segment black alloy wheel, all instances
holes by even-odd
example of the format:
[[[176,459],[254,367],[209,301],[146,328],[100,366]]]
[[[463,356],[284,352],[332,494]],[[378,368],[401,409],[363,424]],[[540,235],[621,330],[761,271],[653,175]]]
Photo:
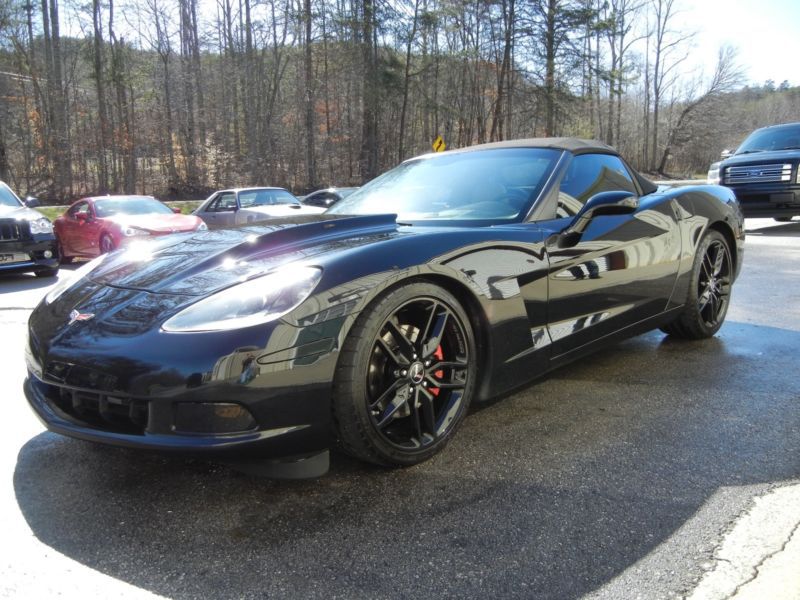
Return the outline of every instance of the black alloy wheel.
[[[667,333],[677,337],[692,339],[699,339],[711,337],[720,329],[727,313],[733,280],[733,270],[730,250],[724,236],[716,230],[709,230],[698,245],[687,302],[684,309],[676,320],[661,329]]]
[[[334,388],[333,412],[340,442],[345,451],[361,459],[383,465],[400,466],[415,464],[429,458],[445,445],[465,415],[473,393],[476,349],[472,330],[467,316],[455,298],[445,290],[426,283],[410,283],[393,290],[366,310],[355,325],[343,348]]]

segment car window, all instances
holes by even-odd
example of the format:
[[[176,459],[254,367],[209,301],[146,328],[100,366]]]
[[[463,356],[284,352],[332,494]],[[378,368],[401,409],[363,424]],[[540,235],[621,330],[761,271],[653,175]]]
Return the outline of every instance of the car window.
[[[800,149],[800,124],[755,130],[741,145],[736,151],[736,154],[742,154],[765,151],[774,151],[788,149]]]
[[[0,205],[7,206],[18,207],[21,205],[15,194],[11,190],[8,186],[1,182],[0,183]]]
[[[236,198],[233,192],[220,194],[210,205],[207,210],[209,212],[236,211]]]
[[[620,158],[612,155],[598,154],[585,154],[574,157],[570,163],[560,183],[558,197],[557,214],[558,218],[574,216],[591,197],[600,192],[609,191],[627,191],[637,196],[637,190],[629,172]]]
[[[99,199],[95,201],[94,211],[99,218],[106,218],[118,215],[168,214],[174,214],[170,208],[154,198],[148,197],[142,197],[130,196],[132,197]]]
[[[247,208],[257,206],[267,206],[279,204],[296,204],[300,202],[290,193],[286,190],[280,189],[263,189],[259,190],[246,190],[239,193],[239,197],[241,208]]]
[[[74,219],[78,213],[82,213],[88,215],[90,214],[89,203],[85,201],[74,204],[67,212],[69,217]]]

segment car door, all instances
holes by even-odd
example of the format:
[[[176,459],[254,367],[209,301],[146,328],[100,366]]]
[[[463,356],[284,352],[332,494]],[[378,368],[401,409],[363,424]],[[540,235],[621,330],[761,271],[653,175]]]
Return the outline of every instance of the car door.
[[[71,206],[66,213],[61,225],[60,238],[63,249],[67,255],[86,255],[87,251],[88,241],[85,234],[85,225],[89,218],[90,213],[89,208],[89,202],[85,200],[76,203]]]
[[[606,154],[584,154],[573,157],[564,171],[555,198],[556,217],[542,221],[538,224],[551,234],[547,244],[549,263],[547,321],[554,359],[580,349],[595,340],[657,315],[665,310],[676,280],[680,258],[680,235],[672,205],[659,202],[657,198],[640,198],[641,191],[624,162],[618,156]],[[561,235],[585,203],[596,194],[604,191],[622,191],[639,198],[639,207],[628,214],[597,214],[577,239]]]
[[[211,228],[222,228],[234,225],[237,208],[236,193],[231,191],[229,192],[220,192],[207,206],[199,215],[206,223]]]

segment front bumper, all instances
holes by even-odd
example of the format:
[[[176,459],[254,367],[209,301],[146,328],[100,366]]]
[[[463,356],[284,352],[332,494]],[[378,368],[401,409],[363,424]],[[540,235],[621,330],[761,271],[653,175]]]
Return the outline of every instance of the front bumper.
[[[0,242],[0,255],[25,255],[28,259],[8,263],[0,262],[0,273],[16,273],[36,271],[51,270],[58,268],[59,260],[55,236],[42,235],[30,240],[24,240],[9,242]],[[50,258],[44,256],[46,252],[50,252]]]
[[[68,315],[62,314],[74,304],[41,306],[31,315],[25,358],[29,373],[23,389],[33,410],[50,431],[76,438],[123,447],[231,458],[293,459],[318,453],[330,447],[330,398],[343,318],[302,328],[282,321],[238,331],[195,334],[170,334],[146,326],[141,334],[135,317],[144,318],[140,313],[130,314],[131,320],[98,316],[87,321],[67,324]],[[118,308],[123,305],[122,295],[139,293],[105,288]],[[163,300],[159,295],[148,295],[154,303]],[[68,293],[80,294],[80,286]]]
[[[118,410],[103,417],[103,410],[85,406],[79,411],[56,399],[65,388],[46,383],[30,372],[24,384],[25,394],[32,409],[45,426],[52,432],[88,441],[129,448],[227,459],[256,458],[292,460],[316,454],[329,448],[327,410],[323,410],[308,422],[278,427],[260,426],[249,431],[224,434],[198,434],[182,433],[175,430],[176,402],[166,400],[148,400],[113,397],[112,402],[124,401],[140,410],[143,425],[137,429],[134,419],[121,418]],[[294,398],[279,400],[272,409],[281,412],[281,404],[288,402],[302,402],[328,408],[329,390],[307,390]],[[85,402],[93,396],[102,403],[107,403],[110,397],[85,390],[68,389]],[[101,423],[107,417],[107,424]]]
[[[745,217],[752,218],[764,217],[762,218],[787,217],[800,215],[800,185],[790,185],[777,183],[773,184],[730,186],[735,193]]]

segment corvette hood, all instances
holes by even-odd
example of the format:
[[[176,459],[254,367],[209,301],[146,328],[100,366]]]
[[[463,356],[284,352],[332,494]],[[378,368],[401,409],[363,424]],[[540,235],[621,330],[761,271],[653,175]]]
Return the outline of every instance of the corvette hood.
[[[37,211],[22,206],[16,207],[12,206],[0,205],[0,218],[12,218],[18,220],[35,220],[43,217],[43,215]]]
[[[368,243],[391,234],[397,229],[394,215],[375,215],[351,217],[336,215],[310,215],[276,220],[268,224],[164,237],[158,240],[134,243],[108,256],[89,276],[92,281],[108,286],[169,294],[206,295],[233,284],[262,274],[284,264],[297,261],[313,264],[316,257],[329,252],[343,250]]]
[[[123,227],[129,226],[157,233],[165,233],[185,231],[192,231],[196,229],[200,221],[199,217],[191,215],[158,213],[159,214],[127,215],[119,215],[107,218],[107,220],[112,221]]]

